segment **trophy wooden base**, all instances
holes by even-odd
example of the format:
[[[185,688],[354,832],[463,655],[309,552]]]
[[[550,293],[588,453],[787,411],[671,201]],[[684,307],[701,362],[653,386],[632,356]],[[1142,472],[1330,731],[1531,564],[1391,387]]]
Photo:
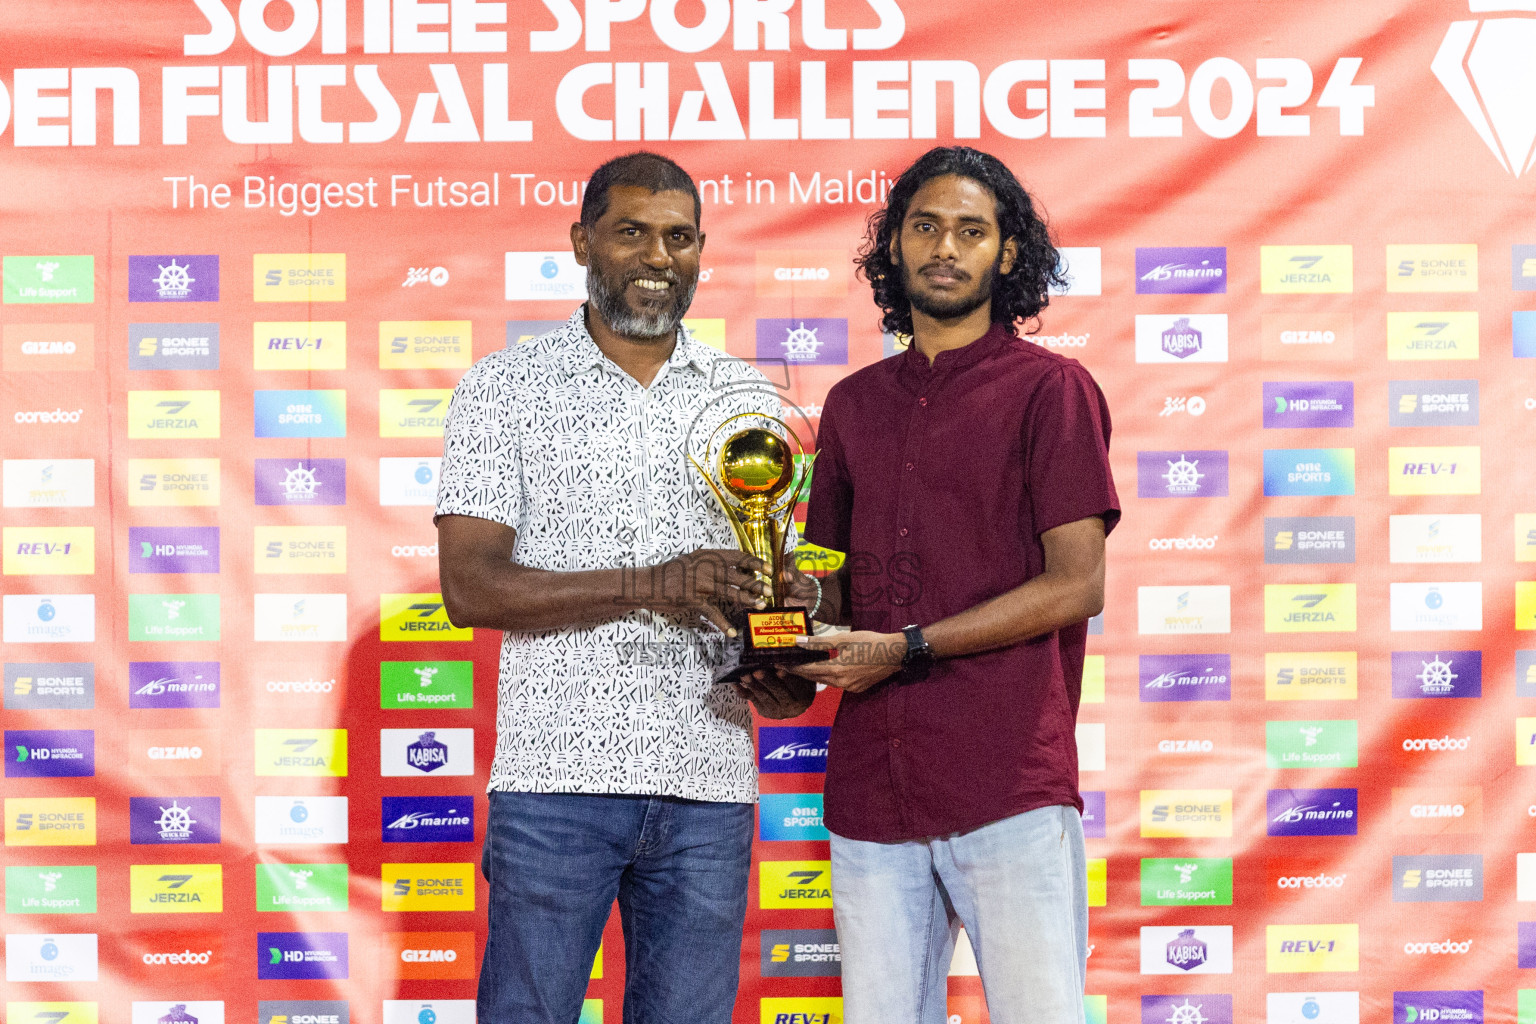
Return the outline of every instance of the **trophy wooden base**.
[[[804,608],[779,606],[745,613],[745,627],[742,631],[743,647],[739,667],[726,676],[725,681],[733,681],[741,675],[756,669],[792,665],[824,660],[830,657],[829,652],[806,649],[795,644],[795,637],[812,633]]]

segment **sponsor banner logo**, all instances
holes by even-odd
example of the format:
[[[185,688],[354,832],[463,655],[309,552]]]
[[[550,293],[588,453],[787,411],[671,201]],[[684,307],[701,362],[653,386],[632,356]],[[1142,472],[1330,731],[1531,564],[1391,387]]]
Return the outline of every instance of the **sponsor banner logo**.
[[[823,823],[823,799],[820,793],[764,794],[759,798],[760,839],[767,841],[804,841],[829,839],[830,835]]]
[[[430,1000],[383,1000],[382,1024],[475,1024],[475,1000],[434,999]],[[602,1000],[586,999],[577,1024],[602,1024]]]
[[[1353,320],[1350,313],[1302,313],[1264,314],[1261,323],[1261,358],[1267,362],[1301,362],[1308,363],[1349,361],[1353,359]]]
[[[347,278],[346,255],[342,253],[300,253],[296,254],[256,254],[253,259],[253,289],[255,302],[340,302],[346,299]]]
[[[1478,787],[1458,787],[1454,788],[1393,788],[1392,793],[1393,832],[1397,834],[1417,835],[1476,834],[1482,830],[1482,790]],[[1427,745],[1434,743],[1455,745],[1457,741],[1448,737],[1445,741],[1433,740],[1422,741]]]
[[[382,909],[386,911],[473,911],[475,907],[475,865],[466,863],[425,863],[387,864],[382,865]]]
[[[13,422],[20,424],[76,424],[80,423],[85,410],[81,408],[66,410],[56,406],[54,410],[31,410],[19,409],[13,413]]]
[[[384,709],[433,708],[473,708],[473,661],[445,661],[399,662],[385,661],[380,663],[380,707]]]
[[[1477,311],[1439,311],[1435,312],[1387,312],[1387,355],[1389,361],[1473,360],[1479,358],[1479,319]]]
[[[1228,316],[1224,314],[1200,314],[1178,315],[1144,314],[1135,317],[1135,347],[1137,363],[1224,363],[1228,361]]]
[[[1107,858],[1089,858],[1086,862],[1086,893],[1087,903],[1090,908],[1106,907],[1107,903]]]
[[[1423,1022],[1466,1024],[1483,1024],[1483,991],[1428,991],[1394,992],[1393,1024],[1416,1024]]]
[[[1136,294],[1226,294],[1227,253],[1225,247],[1137,247],[1135,256]]]
[[[1358,972],[1359,968],[1359,924],[1346,924],[1266,925],[1266,973],[1286,973]]]
[[[128,486],[130,506],[217,506],[220,502],[220,468],[219,459],[129,459]]]
[[[471,727],[421,731],[416,729],[381,729],[380,734],[381,763],[380,772],[383,777],[417,777],[425,775],[450,776],[469,776],[474,772],[474,731]]]
[[[1478,290],[1478,257],[1476,244],[1412,244],[1408,245],[1387,245],[1387,292],[1392,293],[1455,292],[1474,292]]]
[[[759,861],[759,904],[761,909],[791,909],[798,908],[831,909],[830,874],[830,860],[770,861]]]
[[[346,526],[259,526],[254,527],[254,573],[259,574],[335,574],[346,573]]]
[[[1207,926],[1191,927],[1169,926],[1143,926],[1140,930],[1140,974],[1155,974],[1231,974],[1233,967],[1233,931],[1231,926]]]
[[[1518,958],[1518,966],[1522,968],[1536,967],[1536,922],[1519,922],[1517,926]],[[1526,1005],[1525,1007],[1524,991],[1522,991],[1521,1021],[1525,1019]]]
[[[1106,795],[1104,791],[1079,790],[1083,801],[1082,820],[1085,838],[1106,838]]]
[[[195,323],[130,323],[128,334],[128,370],[218,370],[220,366],[220,324],[211,322]]]
[[[759,250],[756,255],[756,295],[761,298],[846,298],[851,277],[851,265],[847,252],[843,250]]]
[[[1517,311],[1512,314],[1512,327],[1513,355],[1517,358],[1527,358],[1536,357],[1536,312],[1526,311]]]
[[[1444,583],[1391,583],[1390,588],[1390,621],[1392,631],[1452,630],[1477,631],[1482,629],[1482,582],[1448,582]]]
[[[345,1001],[315,1000],[294,1001],[286,1000],[261,1000],[258,1005],[258,1024],[350,1024],[350,1012],[349,1003]],[[413,1019],[403,1024],[421,1024]]]
[[[129,391],[127,396],[128,416],[128,438],[135,439],[219,438],[220,434],[220,392],[216,390],[194,391]]]
[[[93,730],[5,730],[5,778],[38,778],[93,777],[95,773],[95,735]]]
[[[97,1003],[93,1002],[6,1002],[6,1018],[15,1024],[98,1024]]]
[[[379,392],[379,437],[442,437],[453,389],[386,389]]]
[[[1536,765],[1536,718],[1522,717],[1515,720],[1516,732],[1516,756],[1515,760],[1517,765]]]
[[[95,329],[92,323],[40,323],[36,324],[6,324],[0,327],[0,366],[7,372],[88,372],[95,369]]]
[[[1516,513],[1515,518],[1515,561],[1520,562],[1529,562],[1536,561],[1536,514],[1524,513]]]
[[[257,776],[289,776],[344,777],[348,774],[348,752],[347,729],[256,729],[254,734],[255,756],[255,772]]]
[[[1511,263],[1512,289],[1516,291],[1536,291],[1536,245],[1515,244],[1511,250]]]
[[[131,662],[129,666],[129,699],[131,708],[156,709],[216,708],[221,704],[220,662]]]
[[[348,935],[343,932],[259,932],[256,938],[257,980],[303,980],[344,979],[348,977]]]
[[[1140,862],[1141,906],[1230,906],[1233,901],[1233,863],[1231,858],[1142,858]]]
[[[1226,654],[1193,654],[1189,655],[1140,655],[1139,660],[1139,699],[1143,702],[1227,701],[1231,698],[1231,657]]]
[[[386,932],[382,934],[381,953],[382,973],[384,977],[412,980],[446,979],[472,979],[478,976],[474,932]]]
[[[1353,292],[1353,254],[1351,245],[1268,245],[1260,247],[1260,268],[1261,290],[1262,294],[1343,294]]]
[[[320,438],[341,438],[346,436],[346,390],[259,390],[254,392],[255,437]]]
[[[1536,696],[1536,651],[1528,650],[1515,651],[1516,695],[1521,697]]]
[[[1350,891],[1346,889],[1348,872],[1327,861],[1315,858],[1267,858],[1266,863],[1267,890],[1271,900],[1279,902],[1296,902],[1304,900],[1314,900],[1319,893],[1343,895]]]
[[[1268,768],[1352,768],[1358,766],[1358,725],[1356,720],[1266,721],[1266,758]]]
[[[1356,584],[1320,584],[1266,584],[1264,588],[1265,604],[1265,632],[1354,632],[1357,627]]]
[[[1411,515],[1390,515],[1389,520],[1389,539],[1390,559],[1394,563],[1481,563],[1481,515],[1474,514]]]
[[[1394,698],[1481,698],[1482,668],[1482,655],[1480,651],[1442,651],[1392,651],[1392,690]]]
[[[786,726],[763,726],[758,729],[758,766],[762,773],[824,773],[826,769],[827,746],[830,733],[830,727]]]
[[[215,302],[219,300],[219,257],[215,255],[129,255],[128,302]]]
[[[1473,495],[1480,493],[1480,446],[1435,446],[1431,447],[1389,447],[1389,494],[1394,495]]]
[[[380,594],[380,641],[468,641],[473,639],[473,629],[454,626],[448,618],[441,595],[434,593],[416,593],[412,594]]]
[[[450,271],[443,265],[430,266],[408,267],[405,280],[401,284],[401,288],[408,288],[424,283],[429,283],[432,287],[440,288],[447,285],[450,279]]]
[[[1483,900],[1483,863],[1481,855],[1394,855],[1393,860],[1393,883],[1392,898],[1394,902],[1470,902]]]
[[[255,594],[254,599],[255,639],[259,641],[284,642],[332,642],[345,641],[347,637],[347,594]]]
[[[726,352],[726,320],[722,318],[688,318],[683,321],[683,325],[694,340],[722,352]]]
[[[1163,409],[1158,413],[1159,419],[1183,413],[1197,418],[1203,415],[1207,408],[1207,403],[1204,397],[1197,395],[1193,396],[1165,396]],[[1042,347],[1070,347],[1065,345],[1051,346],[1048,341],[1033,335],[1031,339]],[[1086,345],[1087,335],[1082,335],[1082,345]]]
[[[132,1024],[224,1024],[224,1003],[215,1001],[159,1002],[136,1002],[132,1004]]]
[[[384,369],[434,368],[466,368],[472,364],[472,321],[381,321],[379,328],[379,366]]]
[[[132,913],[207,913],[222,912],[222,864],[152,864],[130,866],[130,908]]]
[[[94,257],[89,255],[7,256],[3,258],[3,287],[0,292],[4,304],[86,304],[94,302]]]
[[[129,612],[129,641],[216,641],[220,639],[221,599],[219,594],[132,594],[128,596]]]
[[[1106,670],[1105,655],[1085,655],[1084,659],[1080,695],[1080,704],[1104,704]]]
[[[1263,386],[1264,428],[1313,428],[1352,427],[1354,423],[1354,386],[1351,381],[1333,382],[1265,382]]]
[[[1058,257],[1058,266],[1067,282],[1064,288],[1052,288],[1051,296],[1098,296],[1102,294],[1102,249],[1098,247],[1059,247],[1057,251]]]
[[[177,928],[173,931],[149,931],[131,932],[126,935],[128,961],[134,975],[147,981],[162,982],[168,980],[204,981],[209,975],[221,975],[225,966],[224,935],[221,930]]]
[[[506,324],[506,348],[513,348],[536,337],[553,332],[566,324],[566,320],[508,320]]]
[[[760,1000],[760,1024],[843,1024],[842,997],[765,997]],[[602,1024],[599,1017],[589,1022],[584,1014],[580,1024]]]
[[[1182,452],[1166,451],[1138,451],[1138,497],[1147,498],[1223,497],[1228,495],[1228,456],[1226,451],[1191,451]]]
[[[796,929],[792,930],[763,930],[760,934],[761,949],[760,977],[840,977],[842,960],[839,942],[834,929]]]
[[[1208,763],[1227,760],[1233,753],[1231,722],[1198,720],[1173,723],[1156,723],[1139,731],[1137,742],[1139,756],[1149,761],[1170,760],[1185,764],[1201,762]],[[1097,751],[1100,756],[1099,770],[1103,770],[1103,725],[1098,726],[1100,740]]]
[[[9,866],[5,868],[5,912],[9,914],[69,914],[97,912],[97,868],[93,866]]]
[[[1351,516],[1326,517],[1265,517],[1264,522],[1266,564],[1353,564],[1355,560],[1355,519]]]
[[[505,300],[510,301],[584,301],[587,297],[586,282],[587,270],[576,262],[574,254],[567,250],[540,252],[506,252],[504,259],[505,283]]]
[[[1140,795],[1140,833],[1143,838],[1168,838],[1189,837],[1200,838],[1231,837],[1233,824],[1232,790],[1141,790]]]
[[[1104,771],[1106,767],[1106,754],[1105,725],[1101,723],[1092,723],[1078,722],[1075,727],[1075,744],[1077,748],[1079,771]]]
[[[1411,763],[1422,759],[1420,755],[1431,755],[1439,753],[1463,753],[1472,749],[1472,738],[1471,734],[1453,735],[1438,718],[1401,723],[1396,731],[1402,737],[1400,743],[1394,744],[1392,749],[1400,752],[1403,760]]]
[[[1269,449],[1264,452],[1264,496],[1349,496],[1355,493],[1355,451],[1352,447],[1326,449]]]
[[[1232,995],[1201,993],[1193,995],[1174,996],[1162,995],[1141,995],[1141,1024],[1167,1024],[1171,1022],[1199,1022],[1203,1024],[1234,1024]]]
[[[756,357],[760,360],[781,360],[793,365],[846,365],[848,361],[848,323],[846,319],[820,318],[761,318],[756,321]]]
[[[221,841],[221,807],[219,797],[130,797],[130,843],[137,845],[175,845],[216,844]]]
[[[349,869],[346,864],[307,864],[257,863],[256,868],[256,908],[258,912],[339,912],[348,910],[348,887]]]
[[[1517,901],[1528,902],[1536,901],[1536,853],[1517,853]]]
[[[255,464],[255,505],[319,506],[342,505],[346,504],[346,459],[256,459]]]
[[[5,846],[87,846],[96,844],[96,798],[55,797],[51,798],[4,798]]]
[[[255,370],[289,370],[304,371],[345,369],[347,349],[346,321],[312,321],[268,322],[258,321],[253,324],[253,357]]]
[[[0,533],[3,545],[3,575],[92,575],[95,571],[95,527],[5,527]]]
[[[383,797],[381,819],[382,841],[388,843],[419,842],[471,842],[474,838],[474,796],[405,796],[401,797]]]
[[[1515,585],[1515,628],[1522,631],[1536,629],[1536,582],[1528,581],[1517,581]]]
[[[129,731],[129,750],[130,764],[138,773],[151,776],[188,777],[217,776],[223,772],[219,732],[213,730],[191,729],[153,729]]]
[[[1335,788],[1331,789],[1270,789],[1267,795],[1268,836],[1276,837],[1357,835],[1358,791],[1354,789]]]
[[[3,613],[3,639],[5,643],[70,643],[91,642],[95,640],[95,596],[88,595],[4,595],[0,602]]]
[[[1390,381],[1388,396],[1389,423],[1392,427],[1476,426],[1479,422],[1479,383],[1476,379],[1464,380],[1414,381]]]
[[[348,803],[345,797],[278,796],[256,796],[255,801],[255,842],[264,845],[290,846],[309,845],[344,845],[348,840]]]
[[[379,459],[379,501],[382,506],[434,506],[436,501],[441,462],[441,456],[416,458],[385,457]]]
[[[3,503],[6,508],[94,507],[95,462],[91,459],[8,459],[3,461]]]
[[[214,574],[220,572],[219,541],[220,531],[218,527],[129,527],[129,573],[199,574]]]
[[[1230,586],[1138,586],[1138,632],[1142,635],[1230,633]]]
[[[95,672],[93,663],[6,662],[4,666],[4,706],[6,710],[65,710],[92,709],[95,705]]]
[[[98,980],[98,935],[49,933],[45,934],[9,934],[5,936],[7,982],[93,982]]]

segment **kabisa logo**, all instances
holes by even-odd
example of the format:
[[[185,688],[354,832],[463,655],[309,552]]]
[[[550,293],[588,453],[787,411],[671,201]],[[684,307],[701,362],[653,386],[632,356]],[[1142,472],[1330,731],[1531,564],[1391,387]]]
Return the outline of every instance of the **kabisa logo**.
[[[129,699],[131,708],[157,709],[218,708],[221,701],[220,662],[131,662],[129,666]]]
[[[259,980],[303,980],[344,979],[348,977],[348,933],[322,932],[307,933],[287,932],[259,932],[256,937],[257,975]]]
[[[1138,294],[1226,294],[1226,253],[1225,247],[1155,247],[1137,248],[1135,259]]]
[[[1135,319],[1136,362],[1173,364],[1228,361],[1228,318],[1226,314],[1192,314],[1186,315],[1138,314]]]
[[[1203,993],[1191,996],[1141,995],[1141,1024],[1234,1024],[1232,995]]]
[[[1224,451],[1189,450],[1181,452],[1167,451],[1138,451],[1138,496],[1145,498],[1178,498],[1223,497],[1228,494],[1228,453]]]
[[[1481,698],[1482,668],[1482,652],[1473,650],[1461,651],[1396,651],[1392,652],[1392,690],[1394,698]]]
[[[131,1024],[224,1024],[224,1003],[214,1001],[182,1002],[163,1002],[134,1002],[132,1009]]]
[[[473,629],[455,626],[449,619],[441,595],[434,593],[416,593],[412,594],[380,594],[380,617],[379,636],[382,641],[468,641],[473,639]]]
[[[129,302],[210,302],[219,300],[219,256],[213,255],[129,255]]]
[[[409,288],[424,283],[439,288],[447,285],[450,279],[450,272],[445,266],[427,266],[411,267],[407,269],[405,278],[401,285],[402,288]]]
[[[382,909],[386,911],[454,911],[475,909],[475,865],[464,863],[411,863],[407,864],[383,864],[381,870]]]
[[[94,730],[6,730],[3,735],[6,749],[5,778],[42,778],[91,777],[95,775],[95,757]]]
[[[471,842],[474,838],[474,800],[472,796],[382,797],[382,842],[391,843],[422,842]]]
[[[415,729],[385,729],[380,731],[381,757],[381,775],[385,777],[417,777],[427,774],[446,776],[465,776],[473,773],[474,730],[470,728],[423,730]]]
[[[1530,169],[1536,158],[1530,126],[1529,56],[1536,50],[1536,20],[1503,15],[1480,22],[1473,19],[1451,23],[1430,68],[1477,134],[1505,170],[1517,178]],[[1530,11],[1530,6],[1514,0],[1473,0],[1468,4],[1472,12]]]
[[[574,254],[568,251],[549,252],[506,252],[504,257],[505,297],[506,301],[546,301],[555,300],[584,301],[587,297],[586,281],[587,270],[576,262]]]
[[[219,797],[130,797],[130,843],[136,845],[172,845],[215,844],[221,841],[221,806]]]
[[[1228,926],[1187,927],[1183,926],[1143,926],[1141,930],[1141,974],[1231,974],[1233,969],[1232,928]]]
[[[759,902],[762,909],[804,908],[831,909],[830,861],[760,861],[759,866]]]
[[[1141,655],[1139,659],[1140,697],[1141,702],[1226,701],[1231,699],[1231,658],[1226,654],[1207,655]]]
[[[297,505],[301,506],[342,505],[346,504],[346,464],[344,459],[256,459],[255,464],[255,504],[260,505]]]
[[[756,355],[759,360],[781,361],[793,365],[846,365],[848,361],[848,323],[847,319],[815,318],[764,318],[756,320]]]
[[[83,710],[95,707],[95,667],[93,663],[49,663],[7,662],[4,666],[4,707],[8,710]]]
[[[1354,426],[1354,383],[1349,381],[1329,382],[1265,382],[1263,388],[1264,428],[1341,428]]]
[[[348,802],[346,797],[256,796],[255,801],[255,842],[266,845],[318,845],[345,844],[348,839]]]
[[[763,726],[758,729],[759,754],[758,759],[759,771],[767,773],[824,773],[826,768],[827,745],[830,733],[830,727],[782,726]]]
[[[433,731],[422,732],[415,742],[408,745],[406,749],[406,760],[408,765],[424,773],[430,773],[449,764],[449,749],[447,745],[437,741]]]
[[[441,462],[441,456],[413,458],[384,457],[379,459],[379,503],[384,506],[434,506],[436,499]]]
[[[130,323],[128,337],[128,369],[133,370],[216,370],[220,368],[220,331],[218,322],[195,323]]]
[[[318,438],[342,438],[346,436],[346,390],[259,390],[254,392],[255,437]]]
[[[1357,835],[1358,791],[1354,789],[1270,789],[1267,796],[1268,835],[1273,837]]]

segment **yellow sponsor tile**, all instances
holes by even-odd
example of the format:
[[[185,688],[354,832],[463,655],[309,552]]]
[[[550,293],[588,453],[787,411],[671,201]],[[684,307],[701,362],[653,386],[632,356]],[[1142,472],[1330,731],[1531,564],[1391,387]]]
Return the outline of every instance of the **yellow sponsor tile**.
[[[1233,833],[1232,790],[1192,790],[1141,790],[1140,795],[1140,833],[1143,838],[1206,838],[1231,837]]]
[[[96,844],[96,800],[92,797],[53,797],[49,798],[4,798],[4,820],[5,842],[7,846],[87,846]]]
[[[436,593],[380,594],[380,640],[385,641],[468,641],[473,639],[473,629],[454,626],[449,620],[441,595]]]
[[[1353,250],[1351,245],[1261,245],[1261,291],[1265,294],[1338,294],[1353,292]]]
[[[1481,493],[1480,474],[1480,446],[1426,446],[1422,447],[1389,447],[1389,494],[1396,496],[1435,495],[1475,495]]]
[[[198,506],[217,506],[220,502],[220,460],[215,459],[128,459],[128,504],[132,507]]]
[[[441,437],[453,389],[386,389],[379,392],[379,424],[381,437]]]
[[[1515,608],[1516,630],[1536,630],[1536,582],[1530,581],[1516,581]]]
[[[348,773],[348,742],[346,729],[255,729],[255,775],[261,776],[345,777]]]
[[[346,368],[347,326],[344,321],[274,321],[254,323],[253,331],[254,369],[259,370],[338,370]]]
[[[382,865],[381,874],[382,910],[387,911],[473,911],[475,907],[475,865],[467,863],[387,863]]]
[[[1088,907],[1103,907],[1107,905],[1107,858],[1089,858],[1086,863],[1087,887]]]
[[[3,532],[3,575],[90,575],[95,572],[94,527],[4,527]]]
[[[1389,361],[1477,360],[1479,356],[1479,317],[1476,311],[1430,312],[1388,312],[1387,317],[1387,352]]]
[[[152,864],[130,866],[130,912],[136,913],[222,913],[222,864]]]
[[[254,573],[259,574],[344,574],[347,566],[347,534],[345,526],[256,526],[255,530]]]
[[[1086,655],[1084,661],[1080,702],[1086,704],[1103,704],[1105,699],[1106,665],[1104,655]]]
[[[1354,632],[1357,627],[1356,584],[1266,584],[1265,589],[1265,632]]]
[[[696,340],[720,351],[726,351],[726,320],[722,318],[689,318],[682,321]]]
[[[759,902],[762,909],[802,908],[830,909],[832,905],[830,887],[830,861],[803,861],[760,861],[759,866]]]
[[[183,391],[129,391],[127,397],[128,435],[129,439],[207,439],[220,437],[220,392],[216,390],[187,390]]]
[[[765,997],[760,1000],[760,1024],[843,1024],[842,1001],[840,997]]]
[[[434,368],[467,368],[473,363],[472,322],[467,320],[452,321],[382,321],[379,326],[379,366],[384,369]]]
[[[1388,293],[1473,292],[1478,291],[1478,250],[1476,244],[1391,244],[1386,246],[1387,260],[1386,281]]]
[[[1272,924],[1266,926],[1266,973],[1302,973],[1355,972],[1359,970],[1359,924]]]
[[[295,254],[255,254],[253,258],[253,294],[255,302],[338,302],[346,300],[347,280],[346,254],[342,253],[299,253]]]

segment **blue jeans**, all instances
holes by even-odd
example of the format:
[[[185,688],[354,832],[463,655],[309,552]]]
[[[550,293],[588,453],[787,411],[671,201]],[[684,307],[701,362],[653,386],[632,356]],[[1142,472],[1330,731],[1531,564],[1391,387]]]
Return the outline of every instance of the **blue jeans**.
[[[490,886],[488,937],[479,979],[477,1017],[480,1024],[578,1024],[593,961],[615,898],[619,903],[627,958],[623,1024],[730,1024],[736,997],[754,818],[751,804],[701,802],[666,797],[492,792],[481,868]]]
[[[944,1024],[947,1018],[947,975],[959,926],[963,924],[974,948],[992,1024],[1082,1024],[1087,946],[1086,862],[1081,818],[1073,806],[1049,806],[1012,816],[965,833],[908,842],[878,843],[831,836],[833,912],[841,948],[845,1024]]]

